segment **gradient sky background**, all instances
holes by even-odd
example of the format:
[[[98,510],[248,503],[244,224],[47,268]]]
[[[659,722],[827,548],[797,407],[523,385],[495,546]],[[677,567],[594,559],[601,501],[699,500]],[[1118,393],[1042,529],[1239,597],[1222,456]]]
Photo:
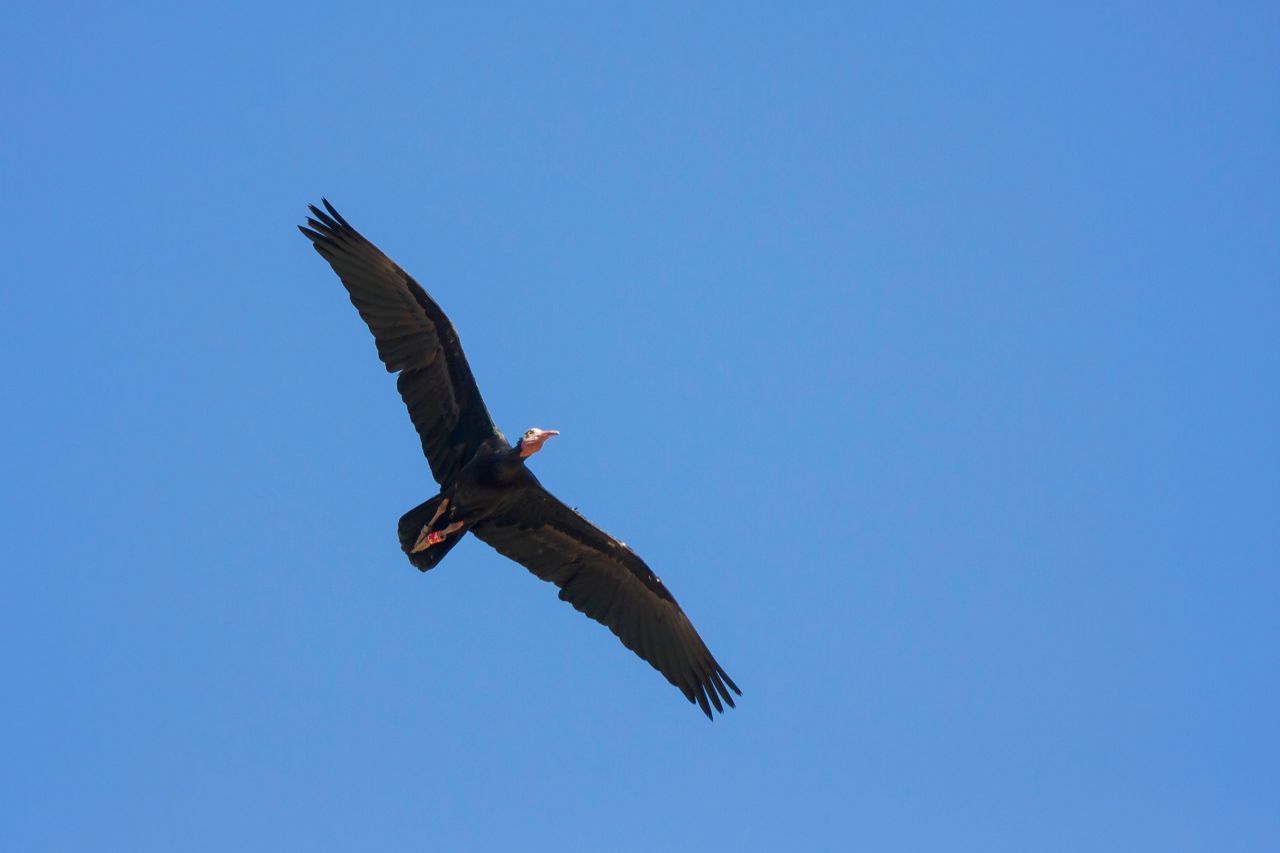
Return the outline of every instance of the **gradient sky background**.
[[[481,13],[403,4],[8,4],[0,15],[4,285],[0,297],[3,492],[4,850],[1280,850],[1280,8],[1275,4],[913,5],[646,5],[646,11],[519,3]],[[714,725],[605,631],[556,600],[554,589],[473,541],[423,577],[397,551],[396,518],[435,491],[405,412],[338,280],[294,228],[321,195],[424,283],[454,319],[495,419],[510,435],[534,424],[563,430],[534,466],[547,486],[641,552],[669,584],[746,696]]]

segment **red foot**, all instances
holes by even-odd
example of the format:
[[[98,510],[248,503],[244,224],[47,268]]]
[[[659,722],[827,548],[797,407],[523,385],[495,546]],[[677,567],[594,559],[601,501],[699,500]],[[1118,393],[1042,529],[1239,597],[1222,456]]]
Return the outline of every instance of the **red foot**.
[[[410,553],[417,553],[442,542],[449,536],[464,528],[464,522],[455,522],[442,530],[425,532],[419,537]]]

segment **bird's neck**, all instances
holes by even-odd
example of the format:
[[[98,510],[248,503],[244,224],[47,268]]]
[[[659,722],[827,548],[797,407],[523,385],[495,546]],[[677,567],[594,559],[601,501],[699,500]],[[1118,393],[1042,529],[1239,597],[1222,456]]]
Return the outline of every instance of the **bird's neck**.
[[[499,455],[498,459],[500,467],[513,472],[523,467],[529,456],[522,455],[522,449],[519,441],[517,444],[509,450]]]

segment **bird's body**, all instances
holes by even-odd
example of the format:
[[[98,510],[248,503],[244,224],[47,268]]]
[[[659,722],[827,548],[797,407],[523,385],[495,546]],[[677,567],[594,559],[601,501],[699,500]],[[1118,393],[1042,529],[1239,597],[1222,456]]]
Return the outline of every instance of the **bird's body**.
[[[485,440],[451,480],[444,485],[439,495],[401,517],[401,538],[411,535],[415,538],[402,540],[402,546],[412,563],[424,571],[439,563],[448,549],[421,547],[424,530],[446,528],[452,524],[460,524],[455,537],[443,539],[433,545],[454,544],[473,526],[495,516],[500,516],[519,505],[523,488],[541,488],[519,453],[518,446],[513,446],[503,437],[499,435]],[[432,517],[425,522],[417,516],[427,508],[432,509]],[[437,516],[434,511],[445,501],[445,509]]]
[[[401,517],[398,530],[401,546],[411,562],[423,572],[435,567],[468,532],[559,588],[561,598],[610,629],[629,648],[652,665],[707,714],[734,705],[732,694],[741,692],[715,660],[665,585],[628,546],[608,535],[550,494],[527,467],[527,461],[557,431],[529,429],[513,446],[492,423],[451,322],[421,286],[355,230],[325,201],[326,212],[311,206],[313,216],[301,230],[334,268],[375,338],[379,355],[390,372],[399,372],[398,384],[441,492]]]

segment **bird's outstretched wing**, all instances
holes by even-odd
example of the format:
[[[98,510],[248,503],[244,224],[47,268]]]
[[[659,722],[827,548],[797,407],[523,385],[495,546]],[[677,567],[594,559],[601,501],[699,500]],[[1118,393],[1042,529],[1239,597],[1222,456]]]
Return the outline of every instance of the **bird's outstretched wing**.
[[[732,693],[742,693],[719,665],[667,588],[638,555],[552,496],[530,475],[518,498],[507,504],[510,508],[480,521],[471,532],[496,550],[519,563],[541,579],[555,583],[560,589],[559,597],[583,613],[608,627],[624,644],[661,673],[711,718],[711,707],[723,712],[722,702],[733,708]]]
[[[299,226],[300,231],[311,240],[317,252],[331,264],[375,338],[378,353],[388,372],[401,372],[396,384],[416,429],[435,479],[442,484],[451,479],[485,440],[499,434],[487,410],[450,320],[418,283],[345,221],[327,200],[323,200],[324,212],[312,204],[308,227]]]

